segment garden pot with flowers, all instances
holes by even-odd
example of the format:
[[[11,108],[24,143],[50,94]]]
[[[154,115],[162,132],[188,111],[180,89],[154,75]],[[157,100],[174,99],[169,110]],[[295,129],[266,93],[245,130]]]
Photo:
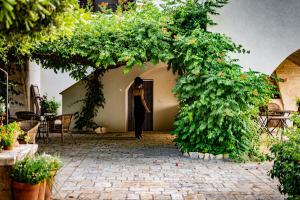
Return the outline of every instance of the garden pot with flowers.
[[[5,150],[12,150],[14,146],[18,146],[19,144],[17,140],[18,137],[21,132],[22,132],[18,123],[16,122],[12,122],[14,123],[11,123],[6,126],[7,125],[0,126],[0,131],[2,140],[1,142],[4,147]]]
[[[58,156],[53,156],[45,154],[40,157],[43,157],[47,163],[50,171],[50,177],[46,180],[45,197],[45,198],[43,199],[48,200],[52,199],[51,196],[53,185],[55,181],[55,177],[57,173],[57,172],[61,167],[62,169],[63,163]]]
[[[50,178],[50,174],[49,165],[45,160],[45,159],[40,156],[34,157],[28,157],[23,160],[16,163],[13,167],[11,176],[13,180],[12,188],[13,194],[13,200],[35,200],[44,199],[45,189],[45,181]],[[41,198],[39,198],[39,193],[41,192],[43,193]]]
[[[1,143],[4,148],[4,150],[12,150],[14,146],[14,140],[15,136],[14,136],[13,132],[6,131],[6,126],[0,126],[1,139]]]

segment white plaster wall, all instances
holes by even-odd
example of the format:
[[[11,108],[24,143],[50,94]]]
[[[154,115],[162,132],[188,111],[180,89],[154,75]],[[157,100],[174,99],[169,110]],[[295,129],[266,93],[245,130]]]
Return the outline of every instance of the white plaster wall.
[[[59,93],[75,83],[76,83],[76,81],[70,77],[68,73],[63,73],[59,72],[56,74],[53,70],[47,69],[41,69],[40,74],[41,74],[40,79],[41,80],[40,85],[40,91],[41,95],[45,95],[46,94],[51,98],[53,97],[62,104],[62,98],[60,94]],[[62,114],[62,105],[58,110],[58,114]]]
[[[146,70],[135,67],[129,74],[123,74],[123,68],[114,69],[106,73],[102,79],[104,86],[103,90],[106,101],[104,109],[100,109],[97,116],[93,120],[100,125],[105,126],[109,132],[122,132],[127,131],[127,95],[128,89],[136,76],[140,76],[145,79],[154,79],[153,98],[153,120],[154,130],[171,130],[172,128],[174,118],[178,110],[178,104],[176,99],[172,92],[172,89],[175,85],[175,77],[171,71],[167,71],[166,64],[161,63],[156,66],[148,65],[148,69]],[[82,107],[82,102],[74,104],[77,101],[83,98],[86,91],[83,82],[79,82],[66,90],[62,93],[63,99],[63,113],[74,113],[80,111]],[[74,121],[71,125],[71,130],[74,126]]]
[[[224,33],[230,37],[236,42],[243,45],[247,49],[251,51],[251,54],[239,55],[235,55],[238,59],[239,57],[241,66],[247,68],[251,68],[258,71],[270,74],[275,70],[286,57],[300,48],[300,39],[299,35],[300,29],[300,0],[230,0],[230,3],[220,9],[220,15],[215,17],[215,19],[218,25],[210,28],[212,31]]]
[[[29,62],[29,76],[28,81],[27,94],[29,95],[28,102],[29,100],[28,105],[30,106],[31,97],[30,96],[30,89],[31,85],[37,85],[40,90],[41,86],[40,84],[41,82],[41,68],[37,63],[33,62]]]

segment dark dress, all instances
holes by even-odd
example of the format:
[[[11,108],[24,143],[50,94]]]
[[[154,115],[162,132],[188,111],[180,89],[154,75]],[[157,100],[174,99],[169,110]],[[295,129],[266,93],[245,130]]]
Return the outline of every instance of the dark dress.
[[[138,96],[134,96],[134,109],[135,127],[135,137],[140,137],[142,133],[142,129],[145,118],[145,109],[143,105],[142,100],[140,95],[136,95]]]

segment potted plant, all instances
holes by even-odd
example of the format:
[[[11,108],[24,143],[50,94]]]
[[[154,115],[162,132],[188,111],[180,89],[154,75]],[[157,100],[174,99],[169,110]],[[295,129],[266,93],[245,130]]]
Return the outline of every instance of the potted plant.
[[[15,137],[13,132],[7,131],[6,130],[6,126],[0,126],[1,138],[1,143],[3,146],[5,150],[12,150],[14,146],[14,141]]]
[[[47,95],[44,95],[41,102],[41,114],[43,115],[45,113],[53,113],[57,114],[58,109],[60,105],[60,103],[56,101],[54,97],[51,99],[48,98]]]
[[[27,135],[28,134],[23,131],[21,131],[18,137],[18,140],[19,144],[28,144],[28,143],[30,139],[31,138]]]
[[[296,104],[298,108],[298,113],[300,113],[300,98],[297,98],[296,100]]]
[[[55,156],[53,156],[45,154],[44,153],[43,157],[47,163],[50,171],[50,176],[47,180],[46,182],[45,195],[45,200],[49,200],[51,199],[51,195],[54,181],[58,170],[63,167],[63,163],[57,155]]]
[[[28,157],[23,160],[16,163],[13,167],[11,176],[13,180],[12,188],[13,192],[13,200],[33,200],[44,199],[44,194],[40,194],[41,197],[39,199],[39,194],[41,191],[45,191],[45,180],[51,176],[50,174],[49,165],[42,156],[35,157]]]

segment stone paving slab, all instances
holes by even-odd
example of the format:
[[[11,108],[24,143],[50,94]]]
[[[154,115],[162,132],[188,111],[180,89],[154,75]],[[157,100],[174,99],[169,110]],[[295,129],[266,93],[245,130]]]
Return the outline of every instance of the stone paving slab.
[[[40,144],[39,152],[55,153],[59,153],[65,164],[64,168],[59,172],[56,181],[55,188],[53,192],[55,199],[78,199],[85,200],[104,199],[121,200],[125,199],[160,200],[168,199],[173,200],[201,200],[226,199],[231,200],[246,199],[265,200],[269,199],[276,200],[280,200],[285,198],[277,191],[277,182],[271,179],[266,173],[272,168],[272,163],[268,162],[260,164],[258,163],[248,163],[244,164],[214,160],[208,161],[199,160],[183,157],[172,142],[173,136],[163,132],[146,132],[142,141],[135,140],[132,133],[110,133],[103,135],[87,135],[82,134],[74,135],[78,144],[72,144],[72,140],[66,137],[66,143],[61,145],[59,135],[51,134],[51,140],[49,144]]]

